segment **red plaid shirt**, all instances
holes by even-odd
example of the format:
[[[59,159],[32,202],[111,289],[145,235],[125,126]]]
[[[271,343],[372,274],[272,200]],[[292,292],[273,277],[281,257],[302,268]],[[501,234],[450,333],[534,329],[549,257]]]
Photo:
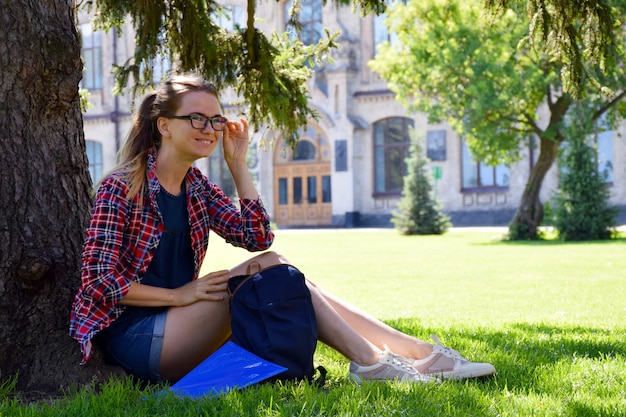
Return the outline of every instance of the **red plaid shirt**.
[[[109,326],[125,309],[119,302],[129,290],[131,281],[140,282],[150,263],[155,249],[159,244],[164,227],[156,201],[160,186],[155,173],[155,152],[148,154],[147,185],[148,195],[142,207],[139,194],[129,201],[127,197],[129,189],[124,173],[115,173],[107,177],[97,191],[91,221],[87,230],[82,258],[81,285],[75,297],[70,319],[70,336],[78,340],[83,354],[82,363],[86,363],[91,353],[91,339],[99,331]],[[251,251],[261,251],[269,248],[273,241],[269,216],[260,200],[240,199],[240,210],[216,185],[211,183],[198,169],[191,167],[186,176],[187,203],[195,270],[193,279],[197,279],[207,248],[210,229],[228,242]]]

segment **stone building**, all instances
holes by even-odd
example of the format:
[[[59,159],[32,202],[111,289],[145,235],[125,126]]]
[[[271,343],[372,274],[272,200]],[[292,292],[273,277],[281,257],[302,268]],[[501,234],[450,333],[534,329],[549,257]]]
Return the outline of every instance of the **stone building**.
[[[311,97],[310,106],[318,111],[320,118],[301,130],[299,142],[295,150],[283,146],[279,133],[266,126],[253,139],[251,165],[260,193],[278,227],[364,226],[391,227],[390,216],[399,203],[411,125],[425,139],[426,149],[434,175],[435,193],[455,225],[505,225],[511,220],[519,202],[537,151],[528,146],[519,162],[510,166],[491,166],[475,162],[461,138],[445,123],[430,125],[423,114],[410,114],[394,99],[394,95],[380,78],[368,68],[367,62],[375,57],[377,43],[393,39],[382,23],[384,16],[361,16],[353,13],[351,7],[337,7],[330,2],[323,6],[321,0],[302,0],[303,9],[300,18],[304,28],[299,38],[305,43],[318,41],[325,26],[332,33],[341,30],[333,62],[317,68],[308,85]],[[89,23],[89,16],[82,14],[83,52],[86,68],[82,87],[89,89],[92,107],[84,114],[84,126],[91,172],[95,181],[115,164],[115,155],[129,128],[131,104],[129,96],[112,96],[113,77],[110,73],[113,64],[122,64],[133,52],[132,28],[126,27],[119,38],[115,33],[94,32]],[[612,204],[626,208],[626,123],[617,130],[599,134],[597,139],[600,164],[608,170]],[[267,32],[285,29],[290,1],[258,3],[259,28]],[[211,158],[198,161],[196,165],[229,194],[235,191],[220,155],[217,151]],[[226,29],[236,23],[245,24],[245,0],[229,0],[228,5],[229,20],[222,18]],[[541,193],[542,201],[548,201],[558,185],[558,167],[553,167],[545,179]],[[227,116],[238,117],[239,108],[229,105],[233,95],[227,91],[220,96]],[[165,58],[161,63],[163,71],[170,68]]]

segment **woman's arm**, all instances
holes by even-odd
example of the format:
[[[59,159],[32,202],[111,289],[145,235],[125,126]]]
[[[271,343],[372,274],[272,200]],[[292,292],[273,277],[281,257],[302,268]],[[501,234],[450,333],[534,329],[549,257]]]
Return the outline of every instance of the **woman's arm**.
[[[146,285],[135,282],[130,282],[130,288],[120,303],[126,305],[149,307],[174,306],[185,306],[202,300],[209,301],[219,301],[224,299],[226,295],[227,285],[230,274],[228,270],[220,270],[208,274],[199,279],[192,281],[185,285],[175,289],[170,289]]]
[[[224,131],[223,144],[223,152],[225,161],[234,180],[238,195],[240,199],[258,200],[259,194],[252,180],[246,161],[249,141],[248,132],[248,125],[245,119],[240,119],[240,122],[232,121],[228,121]]]
[[[229,121],[224,132],[223,143],[224,158],[235,183],[240,202],[240,208],[236,207],[230,199],[214,185],[209,185],[207,196],[211,229],[230,243],[236,246],[243,247],[250,251],[260,251],[268,249],[272,244],[274,236],[270,228],[270,219],[260,199],[251,177],[246,161],[248,145],[248,124],[243,118],[239,122]]]

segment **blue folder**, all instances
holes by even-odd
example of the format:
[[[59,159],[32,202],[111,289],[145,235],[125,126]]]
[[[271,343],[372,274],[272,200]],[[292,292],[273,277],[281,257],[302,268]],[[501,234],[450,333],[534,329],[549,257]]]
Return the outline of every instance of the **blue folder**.
[[[170,390],[179,396],[197,398],[205,396],[216,396],[233,389],[240,389],[262,381],[285,371],[285,368],[263,359],[244,349],[232,342],[227,342],[213,354],[176,383],[170,387]]]

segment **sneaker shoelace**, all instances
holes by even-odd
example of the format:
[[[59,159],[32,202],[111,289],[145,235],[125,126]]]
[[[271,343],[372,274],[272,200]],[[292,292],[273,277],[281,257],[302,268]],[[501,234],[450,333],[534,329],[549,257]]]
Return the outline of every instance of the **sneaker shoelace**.
[[[442,345],[439,339],[436,335],[432,334],[431,338],[436,344],[439,348],[441,353],[450,358],[457,360],[465,360],[460,354],[459,352],[451,348]]]
[[[416,372],[412,365],[412,364],[408,359],[401,355],[392,352],[387,345],[383,345],[385,350],[381,353],[386,353],[390,359],[390,365],[394,366],[394,367],[411,373]]]

